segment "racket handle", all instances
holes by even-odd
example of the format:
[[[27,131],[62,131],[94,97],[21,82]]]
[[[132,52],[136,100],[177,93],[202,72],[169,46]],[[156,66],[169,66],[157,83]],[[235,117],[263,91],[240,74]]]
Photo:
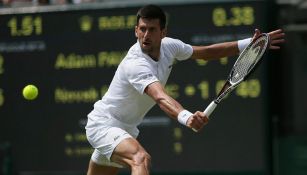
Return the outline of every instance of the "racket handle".
[[[209,120],[209,117],[216,107],[217,105],[213,100],[204,111],[204,113]]]

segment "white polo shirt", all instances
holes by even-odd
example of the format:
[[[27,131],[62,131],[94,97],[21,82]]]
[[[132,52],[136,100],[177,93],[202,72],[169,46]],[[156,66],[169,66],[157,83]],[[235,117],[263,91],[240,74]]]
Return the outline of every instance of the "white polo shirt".
[[[129,127],[135,127],[140,124],[146,113],[153,107],[155,103],[153,99],[144,93],[145,88],[152,83],[158,81],[163,85],[165,85],[170,74],[174,60],[184,60],[191,57],[193,50],[191,45],[186,44],[179,40],[166,37],[161,41],[160,56],[159,61],[155,61],[146,54],[142,52],[140,45],[138,42],[131,47],[125,57],[119,65],[108,90],[101,100],[97,101],[94,105],[94,109],[91,113],[92,115],[88,115],[89,120],[88,124],[103,124],[103,118],[113,118]]]

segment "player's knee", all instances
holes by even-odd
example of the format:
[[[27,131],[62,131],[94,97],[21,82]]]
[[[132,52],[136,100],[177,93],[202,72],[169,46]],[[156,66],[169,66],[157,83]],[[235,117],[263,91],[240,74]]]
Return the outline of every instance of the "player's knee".
[[[151,162],[151,156],[144,150],[140,150],[134,154],[133,157],[133,162],[131,166],[142,166],[149,167]]]

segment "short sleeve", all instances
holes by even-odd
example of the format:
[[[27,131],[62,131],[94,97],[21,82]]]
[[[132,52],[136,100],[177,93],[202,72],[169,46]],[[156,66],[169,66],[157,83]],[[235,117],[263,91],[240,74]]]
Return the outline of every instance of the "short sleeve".
[[[158,79],[153,73],[148,66],[144,65],[138,65],[134,66],[130,66],[125,69],[126,77],[129,83],[141,94],[143,94],[145,90],[146,87],[150,84],[154,82],[159,81]]]
[[[174,56],[177,60],[185,60],[191,57],[193,53],[193,49],[192,46],[181,41],[181,40],[169,38],[167,38],[166,37],[165,42],[168,46],[170,49],[170,50]]]

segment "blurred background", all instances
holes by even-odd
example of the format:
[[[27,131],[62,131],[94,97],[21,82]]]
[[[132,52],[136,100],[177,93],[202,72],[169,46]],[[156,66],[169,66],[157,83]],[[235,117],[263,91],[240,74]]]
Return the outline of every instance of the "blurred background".
[[[307,0],[121,0],[0,0],[0,175],[74,175],[85,174],[92,150],[86,139],[84,127],[87,120],[87,114],[92,110],[94,102],[102,97],[107,89],[118,65],[130,47],[135,43],[134,28],[136,21],[135,14],[140,7],[149,3],[159,5],[166,11],[168,20],[168,36],[176,38],[193,45],[204,45],[252,37],[255,27],[266,33],[279,28],[286,32],[286,43],[282,44],[281,50],[267,52],[261,65],[253,75],[228,96],[214,113],[210,122],[201,133],[195,133],[169,118],[156,106],[148,113],[140,127],[139,140],[152,157],[152,174],[245,175],[303,175],[307,174],[307,87]],[[223,84],[236,58],[222,58],[218,61],[192,61],[176,62],[166,88],[169,94],[191,111],[202,110],[210,103]],[[22,89],[30,83],[38,87],[39,95],[35,100],[26,100],[22,95]],[[119,174],[129,174],[129,170],[122,170]]]

